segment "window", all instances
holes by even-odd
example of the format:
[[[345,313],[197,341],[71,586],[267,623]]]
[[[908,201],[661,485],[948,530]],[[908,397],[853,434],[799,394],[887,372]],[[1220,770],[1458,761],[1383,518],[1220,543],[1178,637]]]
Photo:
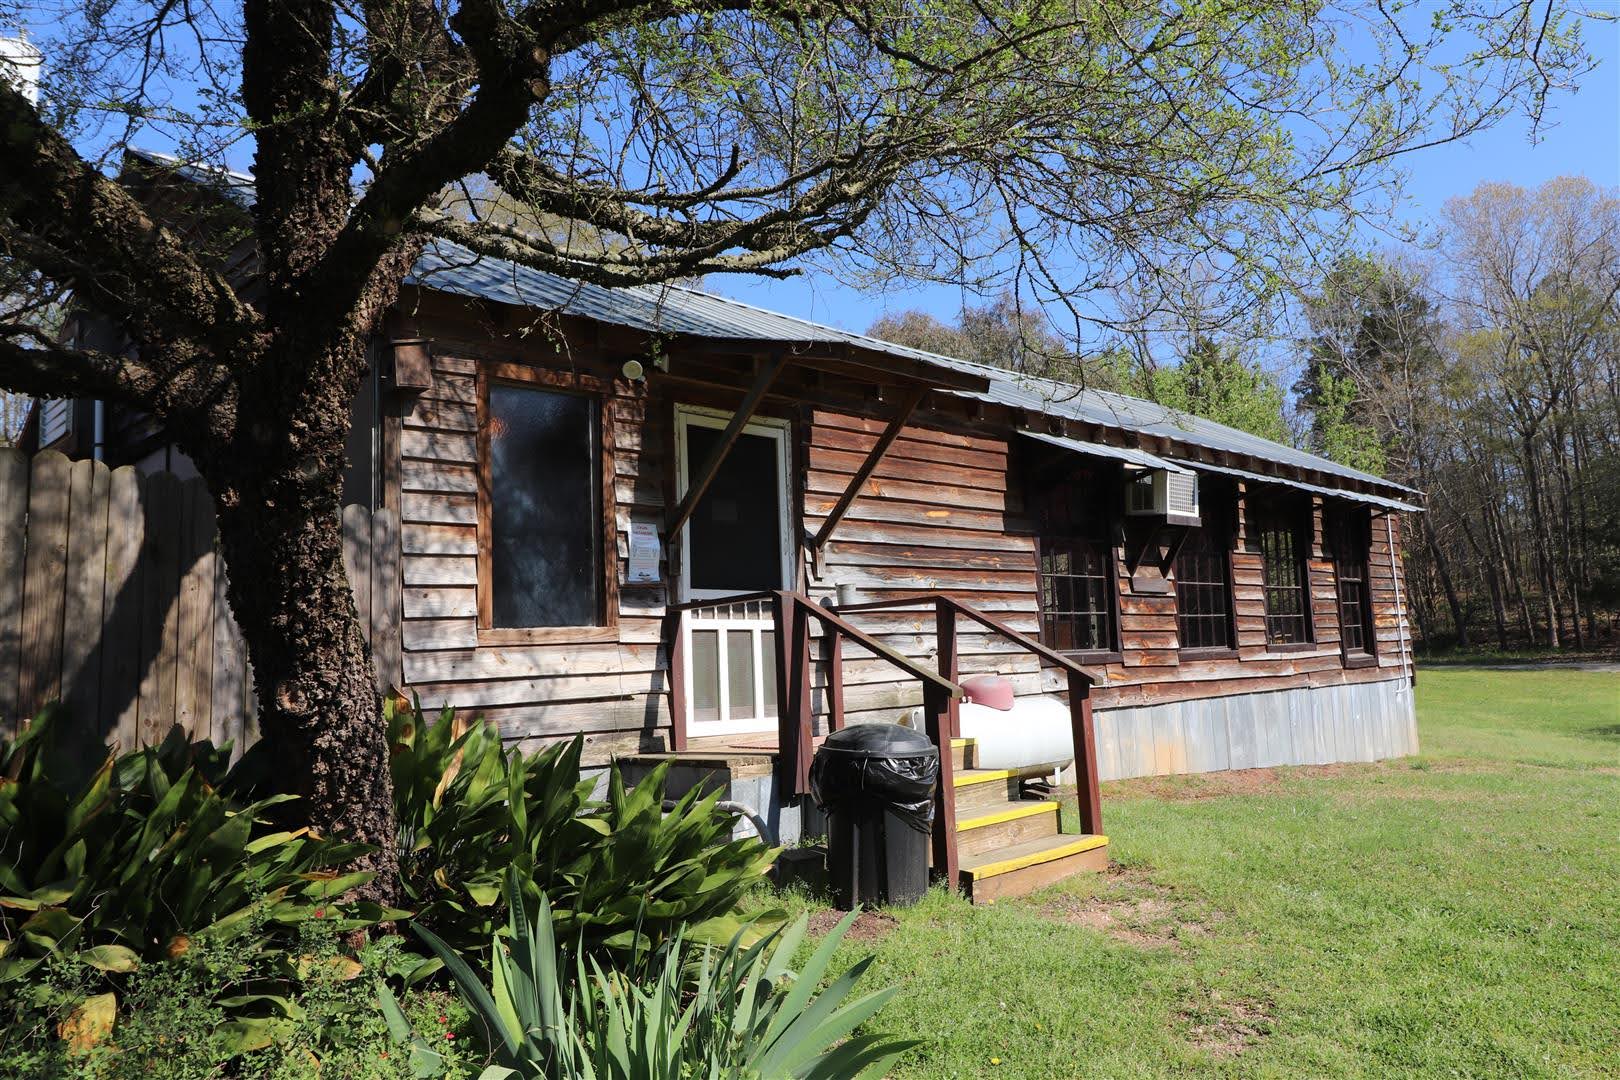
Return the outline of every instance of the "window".
[[[1062,652],[1087,653],[1116,653],[1115,576],[1113,533],[1119,492],[1116,471],[1073,466],[1071,456],[1045,483],[1035,484],[1034,510],[1039,530],[1039,580],[1042,641],[1049,647]]]
[[[1178,609],[1177,617],[1180,645],[1183,650],[1229,650],[1235,647],[1232,595],[1229,568],[1230,526],[1218,508],[1221,504],[1215,498],[1204,499],[1204,525],[1189,530],[1175,561],[1174,570]]]
[[[1366,510],[1346,508],[1331,515],[1330,536],[1336,581],[1342,648],[1346,658],[1372,656],[1375,646],[1372,619],[1369,570],[1370,516]]]
[[[481,636],[502,640],[529,640],[552,628],[611,626],[616,575],[612,494],[602,477],[611,475],[603,397],[597,380],[510,364],[487,364],[480,387],[479,522],[478,610]]]
[[[1312,625],[1306,561],[1310,543],[1304,504],[1290,501],[1257,504],[1253,518],[1255,541],[1262,557],[1262,578],[1267,642],[1271,645],[1303,644],[1311,640]]]

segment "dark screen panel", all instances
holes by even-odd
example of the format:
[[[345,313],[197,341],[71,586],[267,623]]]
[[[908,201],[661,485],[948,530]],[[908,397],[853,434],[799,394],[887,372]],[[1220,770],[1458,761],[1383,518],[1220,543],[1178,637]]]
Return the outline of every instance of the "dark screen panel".
[[[686,529],[690,552],[690,588],[701,590],[756,591],[782,588],[781,519],[778,442],[771,436],[741,433],[694,510]],[[689,423],[686,428],[688,462],[693,475],[702,468],[723,434],[722,430]]]
[[[494,626],[506,628],[596,625],[600,618],[601,561],[599,547],[597,401],[586,396],[495,383],[489,387],[488,419],[489,431],[491,528],[490,573]]]

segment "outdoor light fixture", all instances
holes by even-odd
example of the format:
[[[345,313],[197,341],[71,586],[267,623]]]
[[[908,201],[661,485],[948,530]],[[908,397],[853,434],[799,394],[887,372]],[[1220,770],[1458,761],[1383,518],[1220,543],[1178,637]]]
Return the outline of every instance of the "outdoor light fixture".
[[[637,381],[643,379],[645,375],[645,370],[643,365],[639,360],[631,359],[624,363],[621,370],[624,378],[631,381]]]

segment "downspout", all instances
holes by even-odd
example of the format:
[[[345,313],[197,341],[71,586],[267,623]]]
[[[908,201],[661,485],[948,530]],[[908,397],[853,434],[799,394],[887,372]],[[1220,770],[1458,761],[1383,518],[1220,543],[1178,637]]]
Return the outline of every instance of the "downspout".
[[[105,457],[105,401],[96,398],[93,402],[93,420],[92,431],[93,437],[92,456],[94,461],[103,461]]]

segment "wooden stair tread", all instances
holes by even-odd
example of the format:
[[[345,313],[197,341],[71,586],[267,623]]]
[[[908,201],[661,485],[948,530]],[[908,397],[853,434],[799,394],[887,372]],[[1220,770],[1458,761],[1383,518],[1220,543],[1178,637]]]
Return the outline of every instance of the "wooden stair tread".
[[[984,814],[958,819],[956,824],[957,832],[963,832],[1043,814],[1057,814],[1059,807],[1057,802],[1049,800],[1028,800],[1023,802],[1011,803],[1004,809]]]
[[[975,768],[958,770],[953,776],[953,787],[959,788],[1000,781],[1050,776],[1056,767],[1056,763],[1046,763],[1010,769],[979,769]]]
[[[1087,834],[1083,835],[1061,834],[1056,836],[1042,837],[978,856],[964,858],[960,868],[962,875],[974,881],[1010,873],[1032,866],[1054,861],[1106,846],[1109,839],[1103,835]]]

